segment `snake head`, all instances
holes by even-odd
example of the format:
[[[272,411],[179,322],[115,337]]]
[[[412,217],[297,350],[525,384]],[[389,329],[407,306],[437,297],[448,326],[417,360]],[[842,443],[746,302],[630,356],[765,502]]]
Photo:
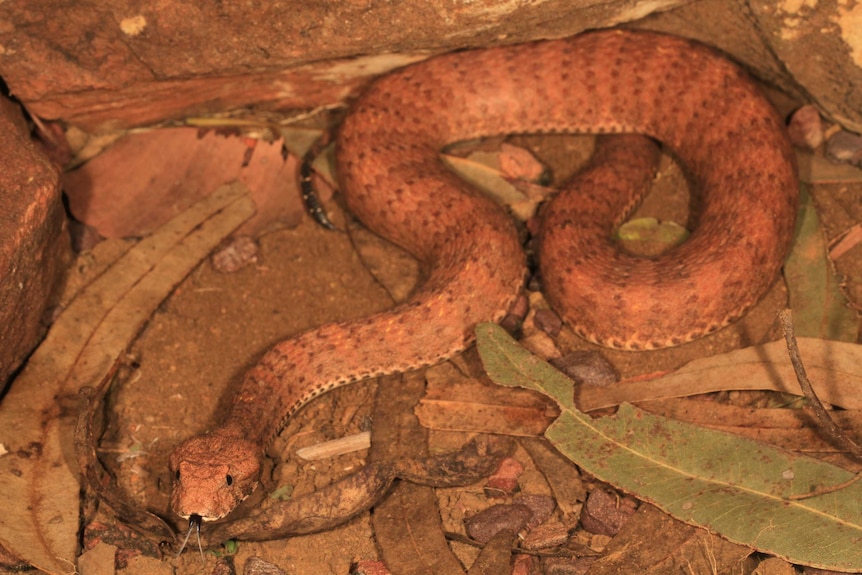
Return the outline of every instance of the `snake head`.
[[[211,433],[193,437],[185,441],[174,450],[170,458],[170,468],[174,477],[171,499],[171,506],[174,512],[185,519],[195,515],[205,521],[215,521],[227,515],[257,488],[261,472],[261,447],[255,443],[239,437]]]

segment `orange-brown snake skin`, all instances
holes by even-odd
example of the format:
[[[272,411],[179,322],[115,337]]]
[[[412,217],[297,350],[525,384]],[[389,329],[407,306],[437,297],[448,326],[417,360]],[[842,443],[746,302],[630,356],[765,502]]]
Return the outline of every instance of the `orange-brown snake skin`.
[[[701,197],[698,225],[687,242],[654,259],[623,255],[610,236],[640,192],[619,191],[600,174],[587,179],[600,187],[559,195],[545,211],[539,251],[543,286],[550,302],[574,331],[593,342],[624,349],[647,349],[683,343],[724,326],[744,313],[770,286],[782,264],[793,229],[797,198],[796,168],[781,119],[744,72],[712,50],[685,40],[647,32],[601,31],[566,39],[443,55],[392,73],[376,81],[357,102],[337,133],[337,166],[346,205],[369,229],[407,249],[422,262],[427,278],[408,301],[375,316],[315,328],[277,344],[244,376],[227,416],[217,428],[183,442],[172,454],[171,466],[176,475],[171,504],[178,515],[212,520],[224,517],[257,486],[264,449],[292,413],[319,394],[349,382],[437,363],[470,345],[476,323],[500,320],[520,292],[525,276],[525,258],[514,226],[504,209],[470,188],[442,165],[438,153],[448,143],[485,136],[515,133],[640,133],[661,141],[683,166]]]

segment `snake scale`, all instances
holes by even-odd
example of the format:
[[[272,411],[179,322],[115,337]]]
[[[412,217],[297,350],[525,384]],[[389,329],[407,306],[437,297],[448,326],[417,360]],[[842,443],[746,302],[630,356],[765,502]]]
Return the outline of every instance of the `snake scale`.
[[[541,273],[547,297],[571,328],[591,341],[623,349],[647,349],[679,344],[715,330],[739,317],[768,290],[783,261],[794,226],[797,190],[795,164],[781,119],[745,73],[710,48],[690,41],[648,32],[601,30],[566,39],[447,54],[401,69],[376,81],[356,103],[338,131],[336,161],[346,206],[370,229],[408,250],[423,263],[426,279],[407,302],[374,316],[315,328],[274,345],[243,378],[226,417],[215,429],[182,442],[170,456],[175,477],[171,505],[176,514],[198,522],[223,518],[258,485],[264,450],[289,416],[317,395],[351,382],[437,363],[470,345],[476,323],[501,319],[522,289],[527,267],[516,229],[503,208],[480,195],[446,169],[438,157],[442,147],[456,141],[509,133],[639,133],[661,141],[676,157],[702,195],[698,224],[688,241],[656,259],[623,255],[611,238],[611,228],[622,221],[641,193],[591,188],[557,196],[545,212],[540,242]],[[604,175],[591,178],[601,187]]]

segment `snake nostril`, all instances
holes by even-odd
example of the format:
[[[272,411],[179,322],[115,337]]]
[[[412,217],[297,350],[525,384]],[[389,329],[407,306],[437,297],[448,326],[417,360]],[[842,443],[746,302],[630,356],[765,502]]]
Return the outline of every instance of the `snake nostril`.
[[[233,479],[232,475],[228,474],[229,475],[226,475],[225,479],[227,486],[231,486],[233,483]]]

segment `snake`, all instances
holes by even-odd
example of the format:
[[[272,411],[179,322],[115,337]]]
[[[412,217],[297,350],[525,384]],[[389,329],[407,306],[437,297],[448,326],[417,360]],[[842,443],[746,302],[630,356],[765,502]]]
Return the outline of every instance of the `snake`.
[[[682,344],[726,326],[746,312],[767,291],[781,269],[794,229],[798,190],[794,156],[780,116],[747,73],[716,50],[687,39],[645,31],[605,29],[567,38],[442,54],[377,78],[356,100],[336,133],[336,167],[345,205],[367,228],[407,250],[421,262],[424,280],[406,301],[376,315],[319,326],[275,344],[241,377],[226,414],[214,428],[181,442],[169,456],[173,480],[171,507],[176,514],[198,524],[227,517],[258,486],[265,450],[289,418],[316,396],[348,383],[436,364],[466,349],[473,341],[476,324],[501,320],[522,292],[528,268],[517,227],[504,208],[448,171],[439,154],[450,143],[503,134],[540,133],[639,134],[659,142],[678,161],[699,196],[696,225],[687,241],[654,258],[627,255],[613,238],[613,228],[623,221],[644,192],[621,190],[641,156],[616,153],[624,162],[611,170],[589,172],[582,182],[556,195],[543,212],[539,244],[539,271],[548,300],[573,331],[595,343],[624,350],[646,350]]]

